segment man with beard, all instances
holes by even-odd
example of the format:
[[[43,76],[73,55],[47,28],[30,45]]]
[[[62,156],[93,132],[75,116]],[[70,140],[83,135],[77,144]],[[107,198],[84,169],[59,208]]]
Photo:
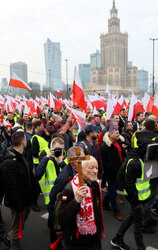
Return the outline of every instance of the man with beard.
[[[83,150],[85,155],[90,155],[94,157],[98,162],[98,149],[96,140],[98,136],[98,130],[97,126],[90,124],[92,125],[87,125],[86,129],[85,127],[86,139],[80,142],[79,142],[77,146],[81,147]]]

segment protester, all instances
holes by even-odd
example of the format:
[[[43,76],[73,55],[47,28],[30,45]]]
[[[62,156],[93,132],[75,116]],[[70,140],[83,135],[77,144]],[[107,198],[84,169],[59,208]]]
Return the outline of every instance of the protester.
[[[11,248],[13,250],[19,250],[20,246],[20,240],[16,237],[19,229],[19,220],[22,215],[22,222],[23,228],[30,211],[30,207],[32,203],[33,199],[34,190],[35,184],[33,174],[29,167],[27,162],[23,155],[24,150],[26,146],[26,138],[23,130],[19,129],[13,134],[11,139],[13,147],[7,151],[5,155],[2,163],[3,173],[3,179],[5,187],[5,198],[4,202],[5,206],[9,207],[11,212],[11,219],[12,221],[10,230],[6,238],[3,242],[3,246]]]
[[[62,165],[59,164],[62,163],[63,159],[64,141],[63,139],[59,137],[54,137],[51,142],[50,149],[46,156],[45,155],[39,164],[36,168],[35,175],[36,180],[39,181],[42,192],[44,194],[45,204],[48,205],[50,200],[49,197],[51,190],[57,177],[61,171],[62,169]]]
[[[140,129],[141,127],[142,121],[143,123],[144,117],[143,112],[137,112],[136,116],[136,120],[137,120],[134,125],[133,128],[133,132],[134,132]]]
[[[75,159],[74,161],[70,161],[69,164],[64,166],[64,164],[63,164],[63,168],[61,172],[56,179],[54,185],[51,190],[50,195],[50,201],[48,205],[48,209],[49,215],[48,220],[48,224],[50,231],[50,240],[52,244],[57,238],[56,232],[54,230],[54,206],[56,199],[57,194],[63,190],[67,183],[68,184],[70,182],[77,173],[77,162]],[[67,153],[67,157],[76,157],[76,147],[71,147],[68,151]],[[81,156],[84,155],[82,148],[80,148],[80,154]],[[60,163],[62,164],[63,163],[65,162]]]
[[[65,188],[63,192],[63,197],[59,211],[59,216],[61,224],[63,229],[63,233],[64,245],[65,249],[72,250],[76,249],[77,250],[81,249],[88,250],[88,249],[95,250],[101,250],[101,237],[104,237],[103,220],[102,202],[100,185],[97,179],[98,170],[98,166],[97,162],[95,158],[91,156],[89,161],[83,161],[82,164],[83,176],[85,184],[84,186],[79,187],[78,175],[75,176],[71,182]]]
[[[77,145],[82,148],[86,156],[87,155],[91,155],[95,157],[97,161],[98,159],[98,150],[96,141],[98,134],[98,128],[94,125],[87,125],[85,129],[86,137],[86,139],[78,143]]]
[[[127,150],[129,151],[131,148],[131,141],[133,133],[133,126],[132,122],[128,121],[126,121],[124,125],[124,128],[122,130],[122,136],[123,136],[125,140],[125,144],[127,145]]]
[[[127,146],[124,145],[124,138],[121,136],[119,134],[118,128],[112,124],[111,125],[108,132],[104,135],[102,144],[100,150],[102,162],[103,167],[104,175],[108,183],[108,190],[106,194],[104,195],[103,200],[103,207],[106,209],[110,210],[109,202],[111,202],[112,208],[113,209],[115,218],[119,220],[123,220],[123,217],[122,217],[116,200],[117,196],[117,183],[116,179],[118,171],[120,168],[122,163],[125,156],[125,152],[124,150]]]
[[[124,127],[125,123],[126,120],[127,122],[126,112],[125,108],[121,108],[120,110],[119,121],[119,125],[118,123],[119,127],[119,133],[122,134],[122,128]]]
[[[123,239],[125,234],[131,225],[134,224],[134,236],[137,247],[138,250],[145,250],[145,248],[143,240],[143,223],[144,219],[143,208],[144,205],[148,200],[151,194],[150,188],[150,184],[149,180],[145,180],[144,167],[144,158],[146,151],[146,144],[142,143],[140,146],[133,151],[128,153],[128,158],[125,160],[123,169],[124,175],[124,184],[126,196],[131,208],[131,211],[129,215],[125,218],[116,235],[111,241],[112,246],[116,247],[122,250],[129,250],[130,248],[129,246],[125,244]]]

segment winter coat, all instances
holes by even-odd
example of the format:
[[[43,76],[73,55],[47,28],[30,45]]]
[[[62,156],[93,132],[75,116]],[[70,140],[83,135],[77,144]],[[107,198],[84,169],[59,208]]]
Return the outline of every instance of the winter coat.
[[[62,226],[63,230],[63,237],[66,243],[66,245],[71,247],[71,249],[85,249],[83,248],[94,246],[92,245],[96,243],[96,241],[101,239],[101,227],[102,225],[100,211],[101,202],[100,197],[100,193],[99,186],[97,182],[93,182],[90,186],[91,190],[92,190],[93,200],[94,213],[95,217],[95,222],[97,227],[97,231],[96,234],[92,235],[89,234],[85,235],[81,235],[80,233],[77,237],[77,235],[76,216],[80,210],[81,208],[80,203],[79,203],[75,200],[73,191],[70,183],[66,186],[63,193],[63,197],[67,197],[67,199],[62,201],[61,205],[59,209],[59,214],[60,222]],[[87,185],[89,186],[88,182]]]
[[[131,143],[132,135],[133,133],[129,131],[124,128],[122,130],[122,136],[123,136],[125,140],[125,144],[129,147],[127,149],[129,150],[131,147]]]
[[[5,200],[4,202],[7,207],[15,209],[17,213],[21,213],[24,209],[26,207],[32,204],[33,198],[35,191],[35,182],[33,174],[29,167],[29,166],[24,156],[12,148],[6,152],[1,167],[3,170],[3,179],[5,186]]]
[[[112,144],[112,142],[109,137],[109,132],[108,132],[104,135],[103,140],[103,141],[100,148],[100,151],[102,162],[104,174],[104,176],[108,177],[114,180],[116,180],[117,175],[118,171],[119,170],[121,166],[121,162],[117,148]],[[124,160],[124,158],[126,154],[122,146],[122,143],[124,143],[124,139],[120,134],[120,140],[119,138],[118,142],[121,147],[122,151],[122,157]]]

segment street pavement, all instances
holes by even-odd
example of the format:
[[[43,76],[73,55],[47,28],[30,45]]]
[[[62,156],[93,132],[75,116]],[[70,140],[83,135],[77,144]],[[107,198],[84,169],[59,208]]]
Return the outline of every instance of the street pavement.
[[[36,212],[32,211],[31,212],[25,226],[24,237],[21,241],[22,250],[50,250],[49,234],[49,230],[47,226],[47,218],[48,216],[46,208],[44,205],[43,197],[40,195],[39,203],[41,210],[40,212]],[[121,224],[122,223],[118,221],[113,217],[113,213],[110,211],[104,211],[105,237],[102,241],[102,250],[116,250],[110,244],[110,240],[114,237],[118,229]],[[158,226],[155,227],[156,233],[154,234],[144,234],[144,241],[146,246],[152,247],[147,250],[158,250]],[[137,249],[135,244],[132,227],[128,231],[125,236],[125,242],[129,245],[131,250],[135,250]],[[9,209],[4,206],[2,208],[2,215],[5,222],[6,233],[9,229],[10,223],[10,213]],[[123,216],[127,215],[129,211],[129,207],[126,201],[124,205],[120,205],[120,209]],[[0,250],[4,249],[0,243]],[[126,199],[122,195],[121,198]],[[154,217],[158,221],[158,217]]]

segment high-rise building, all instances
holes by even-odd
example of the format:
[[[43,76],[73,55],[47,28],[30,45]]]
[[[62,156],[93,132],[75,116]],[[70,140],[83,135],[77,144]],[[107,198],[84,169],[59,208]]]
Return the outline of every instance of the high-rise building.
[[[148,90],[148,72],[142,69],[143,70],[138,70],[138,83],[139,87],[142,91],[147,92]]]
[[[28,85],[30,86],[31,90],[30,92],[29,90],[29,94],[30,94],[32,98],[36,98],[36,96],[40,96],[40,84],[37,82],[29,82]]]
[[[46,84],[50,90],[62,90],[63,88],[63,84],[61,78],[61,56],[60,43],[56,42],[53,42],[49,39],[47,39],[46,43],[44,43],[45,60],[46,74]]]
[[[8,82],[7,78],[2,78],[1,87],[1,92],[4,94],[6,94],[8,87]]]
[[[130,63],[128,68],[128,33],[121,33],[120,28],[120,20],[118,17],[118,10],[116,9],[115,0],[113,0],[113,5],[110,11],[110,17],[108,21],[108,33],[100,35],[100,40],[101,62],[101,68],[92,68],[91,73],[91,84],[86,87],[91,89],[95,87],[96,88],[101,89],[105,88],[106,84],[108,83],[112,91],[119,91],[117,92],[124,91],[126,88],[130,91],[138,90],[137,80],[137,76],[138,72],[137,67],[133,67]]]
[[[79,64],[79,72],[80,78],[82,82],[83,89],[85,89],[87,84],[90,83],[91,79],[91,75],[90,64]]]
[[[28,77],[27,68],[27,64],[23,62],[14,62],[16,63],[11,63],[10,66],[10,78],[11,78],[13,73],[14,73],[26,83],[28,83]],[[10,93],[17,94],[24,94],[28,92],[27,90],[19,88],[11,87],[10,88]]]
[[[90,68],[91,70],[95,68],[96,70],[96,68],[100,68],[101,66],[101,55],[99,51],[100,50],[96,50],[96,52],[90,55]]]

